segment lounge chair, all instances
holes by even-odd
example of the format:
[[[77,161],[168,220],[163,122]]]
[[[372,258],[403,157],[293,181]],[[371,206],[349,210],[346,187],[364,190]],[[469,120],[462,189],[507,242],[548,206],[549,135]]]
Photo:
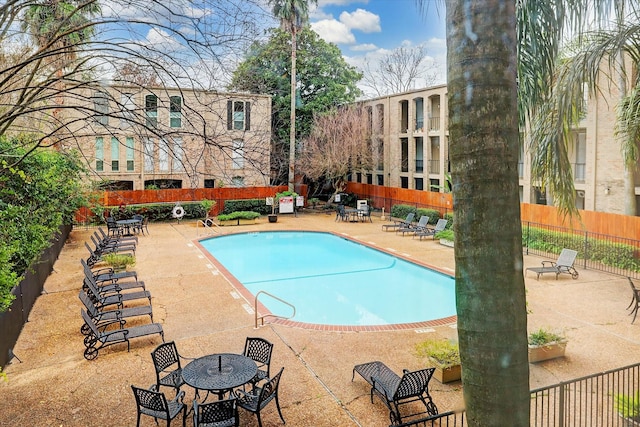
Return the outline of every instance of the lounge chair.
[[[373,395],[376,394],[386,404],[390,411],[390,420],[392,425],[400,424],[403,418],[415,416],[423,413],[401,415],[399,406],[412,402],[421,401],[424,405],[428,414],[433,415],[438,414],[438,410],[429,393],[428,384],[436,368],[428,368],[411,372],[405,369],[401,378],[381,361],[375,361],[358,365],[353,368],[352,382],[357,371],[371,386],[370,397],[373,404]]]
[[[82,318],[91,331],[84,339],[85,348],[84,355],[85,359],[92,360],[98,356],[99,349],[110,345],[127,342],[127,351],[130,351],[130,339],[152,335],[159,334],[164,342],[164,334],[162,325],[158,323],[154,323],[124,328],[106,329],[112,324],[122,325],[118,319],[111,323],[104,323],[98,326],[85,310],[81,309]]]
[[[103,294],[120,293],[126,290],[137,289],[146,290],[145,282],[136,280],[128,281],[121,280],[117,281],[108,280],[98,283],[90,273],[85,270],[85,279],[83,282],[83,289],[86,290],[90,283],[98,293]]]
[[[84,259],[81,259],[80,261],[82,265],[85,272],[85,275],[93,277],[93,278],[98,285],[104,282],[116,282],[121,279],[130,278],[134,278],[137,282],[137,272],[133,271],[126,271],[116,272],[112,267],[106,267],[92,270]]]
[[[561,252],[557,260],[558,261],[548,261],[546,260],[542,261],[542,267],[531,267],[526,269],[526,271],[531,271],[537,274],[537,280],[541,274],[550,273],[554,273],[557,281],[559,275],[563,273],[570,274],[573,279],[577,279],[579,275],[578,271],[573,266],[577,255],[577,251],[564,248]]]
[[[385,224],[381,226],[383,231],[393,230],[404,226],[408,226],[412,224],[414,220],[415,216],[415,212],[410,212],[405,219],[406,220],[393,220],[393,223],[389,224]]]
[[[102,255],[109,253],[128,253],[133,256],[135,255],[135,250],[128,247],[124,247],[108,248],[104,250],[95,250],[90,247],[86,242],[83,243],[89,252],[89,256],[86,260],[86,262],[89,267],[93,267],[98,262],[102,261]]]
[[[415,226],[410,224],[406,226],[402,226],[396,229],[396,234],[401,232],[404,237],[404,233],[411,233],[415,234],[417,232],[422,232],[426,230],[428,225],[429,217],[425,215],[422,215],[419,221]]]
[[[98,227],[98,231],[103,241],[107,241],[123,243],[138,244],[138,237],[134,235],[130,236],[125,236],[119,235],[113,236],[109,235],[100,227]]]
[[[95,287],[93,283],[85,278],[84,285],[87,287],[85,291],[81,290],[80,292],[86,292],[93,303],[94,306],[100,310],[104,310],[106,307],[115,305],[119,308],[123,307],[125,302],[140,300],[146,298],[151,304],[151,296],[150,292],[145,290],[141,291],[125,293],[119,293],[103,294]]]
[[[96,248],[95,252],[101,253],[105,253],[127,251],[132,251],[135,255],[136,246],[136,242],[128,242],[108,241],[100,240],[96,232],[90,237]]]
[[[88,295],[84,292],[79,292],[79,298],[85,307],[88,314],[94,321],[97,326],[100,327],[105,324],[113,323],[115,321],[123,321],[126,323],[127,318],[143,316],[149,315],[152,323],[153,323],[153,316],[151,304],[132,307],[107,310],[101,310],[94,306]],[[85,323],[81,328],[81,333],[84,335],[89,335],[91,331],[90,327]]]
[[[434,229],[425,228],[424,230],[415,232],[413,235],[414,238],[418,236],[421,241],[423,237],[432,236],[435,240],[435,235],[441,231],[445,230],[449,220],[443,219],[439,219]]]

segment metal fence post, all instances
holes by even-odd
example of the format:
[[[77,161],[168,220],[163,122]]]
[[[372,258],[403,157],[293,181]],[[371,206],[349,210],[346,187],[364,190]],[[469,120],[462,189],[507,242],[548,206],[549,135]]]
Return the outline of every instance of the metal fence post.
[[[584,251],[583,268],[587,269],[587,259],[589,258],[588,247],[588,232],[585,231],[584,234],[585,238],[584,239]]]
[[[562,382],[559,385],[559,393],[560,391],[559,400],[559,414],[558,427],[563,427],[565,423],[564,417],[565,394],[565,384],[566,383]]]

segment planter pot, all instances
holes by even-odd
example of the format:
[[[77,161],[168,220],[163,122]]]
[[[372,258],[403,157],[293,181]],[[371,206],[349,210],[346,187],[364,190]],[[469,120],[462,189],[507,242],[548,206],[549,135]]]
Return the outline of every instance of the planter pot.
[[[442,368],[436,365],[436,367],[433,377],[437,380],[442,383],[447,383],[460,380],[461,378],[461,365],[454,365],[446,368]]]
[[[278,216],[274,214],[270,214],[269,213],[268,218],[269,223],[273,223],[277,222]]]
[[[567,343],[567,341],[560,341],[558,342],[550,343],[545,345],[537,346],[528,345],[529,362],[534,363],[564,356]]]
[[[452,241],[445,239],[440,239],[439,242],[442,245],[454,248],[454,241]]]
[[[256,224],[256,219],[234,219],[232,220],[228,220],[220,221],[219,225],[224,226],[246,225],[252,224]]]

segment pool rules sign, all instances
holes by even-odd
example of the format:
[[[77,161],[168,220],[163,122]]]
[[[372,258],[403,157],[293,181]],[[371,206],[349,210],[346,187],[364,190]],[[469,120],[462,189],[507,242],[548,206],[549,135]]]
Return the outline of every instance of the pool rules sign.
[[[293,213],[294,211],[294,200],[293,196],[285,196],[280,198],[279,203],[279,212],[282,213]]]

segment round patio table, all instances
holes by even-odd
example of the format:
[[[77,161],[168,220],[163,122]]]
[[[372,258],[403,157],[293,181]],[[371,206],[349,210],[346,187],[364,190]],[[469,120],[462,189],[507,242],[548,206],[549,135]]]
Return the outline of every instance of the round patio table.
[[[257,373],[257,365],[253,360],[243,355],[227,353],[221,353],[204,356],[194,360],[185,366],[182,370],[182,374],[184,382],[198,390],[205,390],[217,393],[220,398],[226,393],[224,392],[243,385],[250,381]]]
[[[132,219],[134,218],[129,219],[117,220],[116,223],[118,226],[126,228],[126,235],[131,235],[130,228],[142,223],[143,222],[139,219]]]

